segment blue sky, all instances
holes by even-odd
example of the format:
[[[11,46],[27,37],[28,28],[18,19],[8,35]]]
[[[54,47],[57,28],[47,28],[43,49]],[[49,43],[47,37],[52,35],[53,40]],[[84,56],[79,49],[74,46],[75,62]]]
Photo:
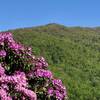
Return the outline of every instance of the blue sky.
[[[0,0],[0,31],[5,30],[18,28],[25,27],[30,27],[35,26],[42,25],[50,23],[57,23],[62,24],[68,26],[78,26],[91,27],[100,26],[100,0]]]

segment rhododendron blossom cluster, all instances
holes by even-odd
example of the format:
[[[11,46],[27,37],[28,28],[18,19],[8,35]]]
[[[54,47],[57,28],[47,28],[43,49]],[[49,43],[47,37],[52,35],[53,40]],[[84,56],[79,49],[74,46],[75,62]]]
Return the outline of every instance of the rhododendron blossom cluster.
[[[29,47],[27,47],[15,41],[12,35],[12,33],[8,32],[3,32],[5,33],[0,33],[0,100],[65,100],[67,97],[66,89],[61,80],[59,79],[55,79],[51,71],[49,70],[48,69],[48,64],[44,58],[42,57],[37,57],[33,55],[32,54],[32,49]]]

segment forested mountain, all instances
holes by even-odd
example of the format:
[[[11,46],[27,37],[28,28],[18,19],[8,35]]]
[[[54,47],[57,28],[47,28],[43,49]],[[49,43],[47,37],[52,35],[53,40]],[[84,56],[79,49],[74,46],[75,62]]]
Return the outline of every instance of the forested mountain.
[[[44,56],[47,61],[48,61],[50,70],[52,70],[54,75],[62,79],[67,88],[69,99],[70,100],[100,100],[100,27],[92,28],[72,27],[68,27],[61,25],[53,23],[51,24],[49,24],[42,26],[27,28],[11,30],[7,30],[13,33],[16,40],[28,46],[31,46],[34,54],[40,56]]]

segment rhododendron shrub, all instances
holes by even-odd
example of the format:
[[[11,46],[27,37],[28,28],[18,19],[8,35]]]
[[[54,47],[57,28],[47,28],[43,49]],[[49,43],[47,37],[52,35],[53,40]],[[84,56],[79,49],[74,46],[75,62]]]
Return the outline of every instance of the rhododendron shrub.
[[[14,40],[12,35],[10,32],[6,32],[4,33],[0,33],[0,100],[65,100],[65,99],[67,96],[65,87],[60,79],[55,79],[51,71],[49,70],[48,69],[48,64],[44,58],[42,57],[37,57],[33,55],[32,54],[32,50],[30,47],[26,47],[23,45],[19,43]]]

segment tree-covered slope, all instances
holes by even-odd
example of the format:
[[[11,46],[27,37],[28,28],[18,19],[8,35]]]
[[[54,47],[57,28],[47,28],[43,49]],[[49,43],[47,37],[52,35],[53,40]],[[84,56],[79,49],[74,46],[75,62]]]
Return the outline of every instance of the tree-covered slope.
[[[13,30],[8,30],[11,32],[13,32],[15,39],[28,46],[31,46],[33,50],[33,53],[40,56],[44,56],[47,60],[50,66],[50,70],[52,70],[55,76],[56,76],[62,79],[67,88],[68,92],[69,100],[100,100],[100,28],[91,28],[71,27],[66,27],[62,25],[54,24],[48,24],[48,25],[30,28],[26,28]]]

